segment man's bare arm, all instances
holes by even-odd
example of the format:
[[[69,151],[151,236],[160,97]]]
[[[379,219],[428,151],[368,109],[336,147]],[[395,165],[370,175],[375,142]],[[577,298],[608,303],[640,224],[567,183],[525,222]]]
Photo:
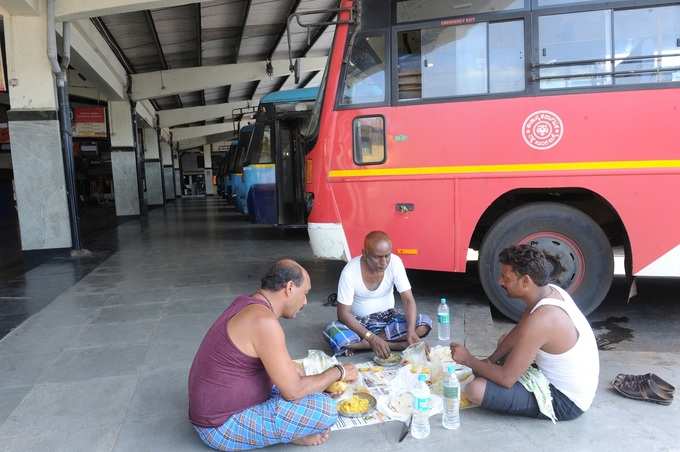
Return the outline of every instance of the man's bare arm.
[[[407,332],[415,334],[416,326],[417,308],[415,299],[411,290],[410,289],[400,293],[400,297],[403,305],[406,318],[407,322]]]
[[[503,339],[498,345],[495,351],[490,356],[486,358],[489,362],[496,364],[501,360],[507,357],[514,347],[517,341],[518,331],[519,327],[525,320],[528,315],[528,309],[522,315],[519,321]]]
[[[494,382],[499,385],[508,388],[512,387],[533,362],[538,351],[547,341],[550,333],[547,322],[542,322],[538,315],[518,327],[516,334],[516,341],[504,364],[501,366],[486,360],[480,360],[467,353],[462,363],[472,368],[475,374]],[[458,347],[454,345],[454,350]],[[458,356],[453,358],[458,360]]]
[[[320,392],[327,388],[330,384],[340,379],[340,371],[336,368],[331,368],[318,375],[310,376],[302,376],[289,354],[285,342],[285,335],[278,321],[273,317],[257,317],[253,324],[253,345],[266,370],[272,381],[279,389],[286,400],[297,400],[310,394]]]

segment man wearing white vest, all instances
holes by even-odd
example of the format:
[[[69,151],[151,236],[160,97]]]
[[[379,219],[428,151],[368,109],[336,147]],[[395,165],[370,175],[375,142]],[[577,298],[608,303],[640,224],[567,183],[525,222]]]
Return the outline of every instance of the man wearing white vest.
[[[501,340],[495,352],[483,361],[473,357],[463,345],[451,344],[451,350],[454,360],[473,369],[476,378],[466,386],[465,394],[469,400],[485,409],[503,413],[555,420],[572,420],[589,409],[596,393],[599,375],[599,357],[595,337],[588,322],[569,294],[560,287],[548,283],[551,265],[543,252],[529,245],[520,245],[505,249],[500,253],[501,273],[499,283],[510,297],[519,299],[528,305],[518,324]]]

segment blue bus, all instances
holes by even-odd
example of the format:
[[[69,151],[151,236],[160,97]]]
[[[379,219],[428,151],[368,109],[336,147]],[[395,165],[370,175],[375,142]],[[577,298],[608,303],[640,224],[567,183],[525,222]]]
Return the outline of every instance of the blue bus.
[[[248,148],[243,170],[243,183],[241,187],[239,204],[244,205],[244,210],[255,223],[292,227],[305,225],[307,214],[304,199],[304,159],[306,152],[306,146],[301,131],[305,129],[310,118],[319,90],[318,88],[304,88],[271,93],[262,98],[256,116],[255,126]]]
[[[227,174],[225,181],[227,185],[225,190],[227,199],[233,202],[237,209],[243,211],[242,206],[239,202],[239,194],[242,189],[244,160],[247,153],[248,145],[251,139],[255,126],[251,124],[241,127],[238,133],[238,137],[233,141],[228,155]]]

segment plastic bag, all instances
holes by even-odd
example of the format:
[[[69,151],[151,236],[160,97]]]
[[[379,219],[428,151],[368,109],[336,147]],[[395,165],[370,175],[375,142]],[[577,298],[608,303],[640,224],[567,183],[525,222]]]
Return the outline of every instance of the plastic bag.
[[[424,366],[428,364],[428,361],[425,342],[421,341],[411,345],[404,350],[402,354],[402,358],[412,365],[417,366]]]
[[[328,355],[322,351],[318,350],[309,350],[307,357],[299,361],[302,365],[305,375],[316,375],[321,373],[338,363],[337,359]]]

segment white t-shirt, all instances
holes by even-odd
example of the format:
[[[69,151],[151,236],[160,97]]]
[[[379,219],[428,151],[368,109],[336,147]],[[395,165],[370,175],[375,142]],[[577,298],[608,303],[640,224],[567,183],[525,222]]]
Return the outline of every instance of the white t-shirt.
[[[388,310],[394,308],[395,304],[393,290],[395,286],[399,294],[411,289],[403,262],[398,256],[392,254],[387,268],[380,284],[375,290],[368,290],[363,280],[361,272],[361,256],[357,256],[348,262],[341,273],[337,295],[338,303],[351,306],[353,314],[358,317],[364,317],[374,313]]]

